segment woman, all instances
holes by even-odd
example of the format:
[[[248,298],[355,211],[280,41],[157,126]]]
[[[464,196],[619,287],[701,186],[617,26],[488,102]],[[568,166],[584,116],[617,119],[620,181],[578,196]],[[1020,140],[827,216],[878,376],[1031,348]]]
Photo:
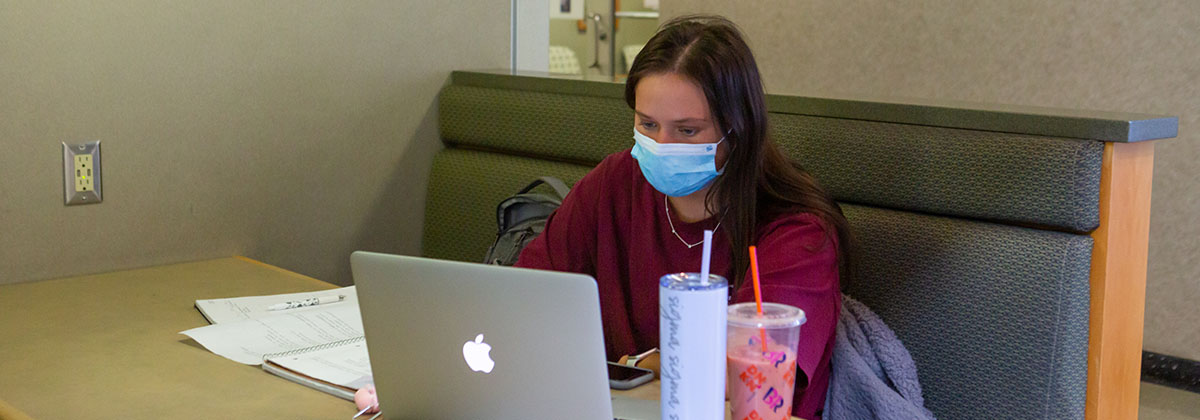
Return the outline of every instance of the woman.
[[[736,26],[721,17],[693,16],[671,20],[653,37],[635,59],[626,84],[625,101],[635,111],[634,148],[609,156],[575,185],[558,210],[548,220],[544,232],[522,251],[516,266],[588,274],[597,279],[608,358],[614,360],[655,348],[659,342],[658,278],[666,273],[699,271],[704,230],[714,230],[711,271],[729,278],[733,302],[753,301],[747,246],[757,245],[763,300],[797,306],[807,313],[797,356],[798,369],[792,414],[807,419],[817,419],[825,399],[836,319],[840,309],[839,272],[844,270],[843,250],[848,243],[846,222],[838,206],[811,176],[790,162],[769,138],[763,89],[754,57]],[[360,390],[356,399],[360,409],[375,403],[372,387]]]
[[[835,325],[840,308],[839,272],[844,270],[843,248],[847,245],[847,225],[839,207],[809,174],[795,166],[769,138],[763,88],[753,55],[736,26],[721,17],[691,16],[668,21],[636,57],[627,80],[624,99],[635,112],[634,147],[609,156],[577,183],[560,208],[549,219],[544,232],[523,251],[516,266],[590,274],[598,281],[608,358],[613,360],[658,346],[658,279],[662,274],[700,270],[703,230],[714,230],[711,270],[730,279],[733,302],[753,301],[747,246],[757,245],[763,300],[797,306],[807,313],[797,358],[799,368],[792,414],[808,419],[818,418],[824,404]]]

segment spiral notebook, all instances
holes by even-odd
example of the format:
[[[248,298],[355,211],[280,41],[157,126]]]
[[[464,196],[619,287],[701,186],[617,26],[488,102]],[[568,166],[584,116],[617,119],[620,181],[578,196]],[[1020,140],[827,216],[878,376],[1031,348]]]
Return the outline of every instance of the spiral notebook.
[[[353,338],[295,350],[263,355],[262,366],[264,371],[303,385],[352,401],[356,389],[373,382],[366,343],[363,336]]]

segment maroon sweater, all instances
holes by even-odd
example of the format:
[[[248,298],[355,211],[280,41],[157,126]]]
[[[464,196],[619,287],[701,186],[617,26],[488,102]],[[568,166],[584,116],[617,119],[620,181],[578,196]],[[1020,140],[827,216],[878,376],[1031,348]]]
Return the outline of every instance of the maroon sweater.
[[[670,230],[663,195],[648,183],[628,150],[608,156],[573,187],[560,208],[550,218],[543,233],[522,252],[516,266],[587,274],[597,279],[607,356],[611,360],[659,346],[658,278],[667,273],[700,271],[702,246],[688,248]],[[764,301],[782,303],[802,308],[808,320],[802,327],[797,362],[805,376],[797,375],[798,386],[808,377],[808,387],[798,387],[792,413],[806,419],[817,419],[817,412],[823,408],[829,377],[834,332],[841,302],[834,240],[827,236],[823,223],[813,214],[799,213],[764,221],[757,230],[756,246]],[[732,280],[729,244],[723,227],[714,232],[711,271]],[[679,236],[690,243],[702,241],[704,229],[711,229],[718,224],[717,216],[694,223],[682,222],[672,213],[672,220]],[[748,271],[742,286],[730,292],[734,302],[754,301],[752,284]]]

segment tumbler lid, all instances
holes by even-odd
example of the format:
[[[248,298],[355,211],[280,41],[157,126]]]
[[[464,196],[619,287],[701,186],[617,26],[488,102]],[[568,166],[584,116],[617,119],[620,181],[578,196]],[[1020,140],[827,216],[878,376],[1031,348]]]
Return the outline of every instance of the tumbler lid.
[[[699,273],[672,273],[660,277],[659,283],[661,288],[676,290],[696,291],[707,290],[716,290],[720,289],[728,291],[727,280],[722,276],[715,274],[710,274],[707,282],[702,281]]]

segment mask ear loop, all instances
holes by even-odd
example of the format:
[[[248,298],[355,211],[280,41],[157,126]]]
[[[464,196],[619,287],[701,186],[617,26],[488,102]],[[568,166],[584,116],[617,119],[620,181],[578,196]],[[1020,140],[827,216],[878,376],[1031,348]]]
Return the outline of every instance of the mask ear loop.
[[[729,129],[726,133],[718,143],[720,143],[727,139],[728,135],[732,134],[732,129]],[[737,143],[731,141],[730,146],[730,151],[731,155],[734,149],[736,149]],[[718,170],[719,175],[723,175],[724,171],[724,166],[727,166],[729,162],[727,161],[723,167]],[[715,159],[715,154],[714,157]]]
[[[724,169],[729,163],[728,158],[724,166],[718,170],[718,178],[724,175]],[[727,213],[726,209],[720,209],[721,216],[718,223],[718,224],[722,221]],[[735,150],[737,146],[737,142],[731,142],[729,148],[730,146],[730,155]],[[726,132],[725,138],[724,136],[721,141],[724,141],[728,135],[732,134],[732,128]]]

